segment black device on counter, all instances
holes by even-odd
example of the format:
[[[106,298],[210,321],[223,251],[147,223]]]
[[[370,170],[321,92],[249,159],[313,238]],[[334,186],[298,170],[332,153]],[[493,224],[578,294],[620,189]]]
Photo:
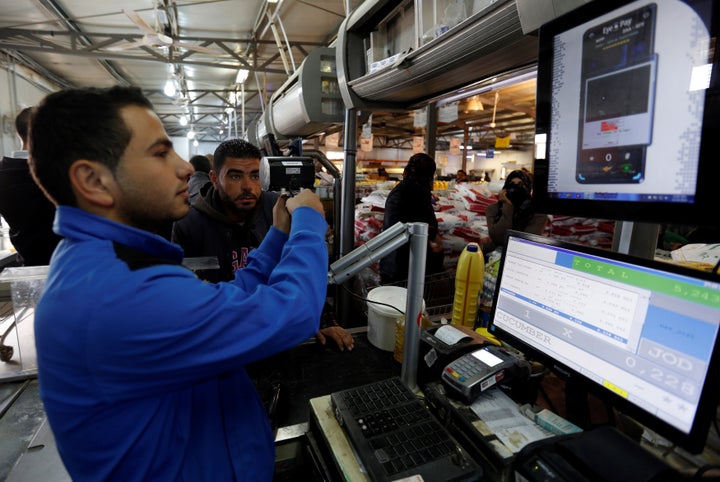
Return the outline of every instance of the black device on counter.
[[[261,171],[261,177],[264,190],[279,192],[287,192],[291,194],[295,193],[304,188],[313,188],[315,180],[315,171],[313,159],[309,157],[269,156],[262,159]]]
[[[466,354],[481,347],[487,342],[476,334],[470,335],[451,325],[429,327],[422,330],[420,336],[420,343],[417,382],[422,387],[427,383],[439,381],[443,370],[449,363]],[[450,339],[442,334],[455,335]]]
[[[482,348],[466,354],[447,365],[442,373],[441,379],[446,385],[457,393],[462,400],[469,404],[473,402],[482,392],[514,374],[519,361],[515,356],[502,348],[495,345],[487,345]]]
[[[339,425],[343,428],[371,481],[420,480],[477,481],[482,479],[483,469],[452,437],[448,431],[432,415],[425,405],[398,377],[331,393],[331,405]]]
[[[668,482],[682,480],[680,474],[663,461],[643,448],[636,442],[612,427],[608,426],[601,426],[589,431],[553,437],[528,444],[516,455],[514,466],[516,479],[530,482],[553,481],[562,482],[566,481],[579,482],[587,481],[610,482]]]

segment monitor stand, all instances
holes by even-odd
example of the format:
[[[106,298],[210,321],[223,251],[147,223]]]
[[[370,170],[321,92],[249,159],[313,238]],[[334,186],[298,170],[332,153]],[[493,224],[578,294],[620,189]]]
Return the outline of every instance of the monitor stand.
[[[657,245],[660,224],[623,221],[616,221],[613,239],[612,250],[618,252],[648,259],[653,259]]]

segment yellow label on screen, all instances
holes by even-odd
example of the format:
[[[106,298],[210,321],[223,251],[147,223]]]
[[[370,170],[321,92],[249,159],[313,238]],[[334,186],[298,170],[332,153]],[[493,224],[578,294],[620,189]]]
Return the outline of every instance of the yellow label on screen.
[[[606,380],[603,381],[603,386],[608,389],[616,393],[624,398],[628,398],[628,392],[625,390],[621,388]]]

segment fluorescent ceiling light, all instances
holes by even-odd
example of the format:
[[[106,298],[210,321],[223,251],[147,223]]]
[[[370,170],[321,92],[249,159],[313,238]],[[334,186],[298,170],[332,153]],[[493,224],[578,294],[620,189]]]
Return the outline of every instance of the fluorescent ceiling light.
[[[245,69],[239,69],[237,73],[236,80],[235,79],[236,84],[242,84],[247,80],[249,73],[249,71]]]
[[[169,97],[173,97],[176,93],[176,90],[174,81],[171,77],[166,82],[164,86],[164,90],[163,91],[165,95]]]

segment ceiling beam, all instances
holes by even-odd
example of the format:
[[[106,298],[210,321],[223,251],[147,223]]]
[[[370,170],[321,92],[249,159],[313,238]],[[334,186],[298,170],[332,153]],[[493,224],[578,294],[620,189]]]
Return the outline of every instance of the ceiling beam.
[[[77,40],[85,46],[92,46],[93,42],[89,37],[85,36],[83,32],[77,24],[71,20],[65,11],[53,0],[39,0],[39,3],[49,11],[58,21],[72,32],[77,34]],[[124,85],[128,85],[131,83],[117,69],[113,63],[104,59],[98,59],[98,63],[117,81]]]
[[[273,73],[286,75],[285,69],[271,68],[270,63],[277,58],[277,55],[259,65],[255,61],[251,64],[236,55],[229,43],[245,42],[244,39],[217,38],[180,36],[176,39],[181,42],[201,42],[205,46],[217,45],[221,47],[218,52],[218,59],[214,61],[200,61],[192,60],[198,53],[189,52],[178,57],[164,54],[161,50],[148,48],[144,49],[146,55],[134,55],[111,50],[114,45],[126,40],[138,40],[142,38],[142,34],[116,34],[67,31],[35,30],[8,28],[0,28],[0,49],[43,52],[64,55],[74,55],[88,58],[147,61],[232,69],[244,68],[253,73],[258,72]],[[297,48],[308,46],[316,48],[324,45],[319,42],[303,42],[291,41],[290,45]],[[273,44],[269,41],[252,40],[251,42]],[[87,39],[96,42],[91,45],[86,45],[86,41],[80,39]],[[135,51],[142,52],[143,48]]]

